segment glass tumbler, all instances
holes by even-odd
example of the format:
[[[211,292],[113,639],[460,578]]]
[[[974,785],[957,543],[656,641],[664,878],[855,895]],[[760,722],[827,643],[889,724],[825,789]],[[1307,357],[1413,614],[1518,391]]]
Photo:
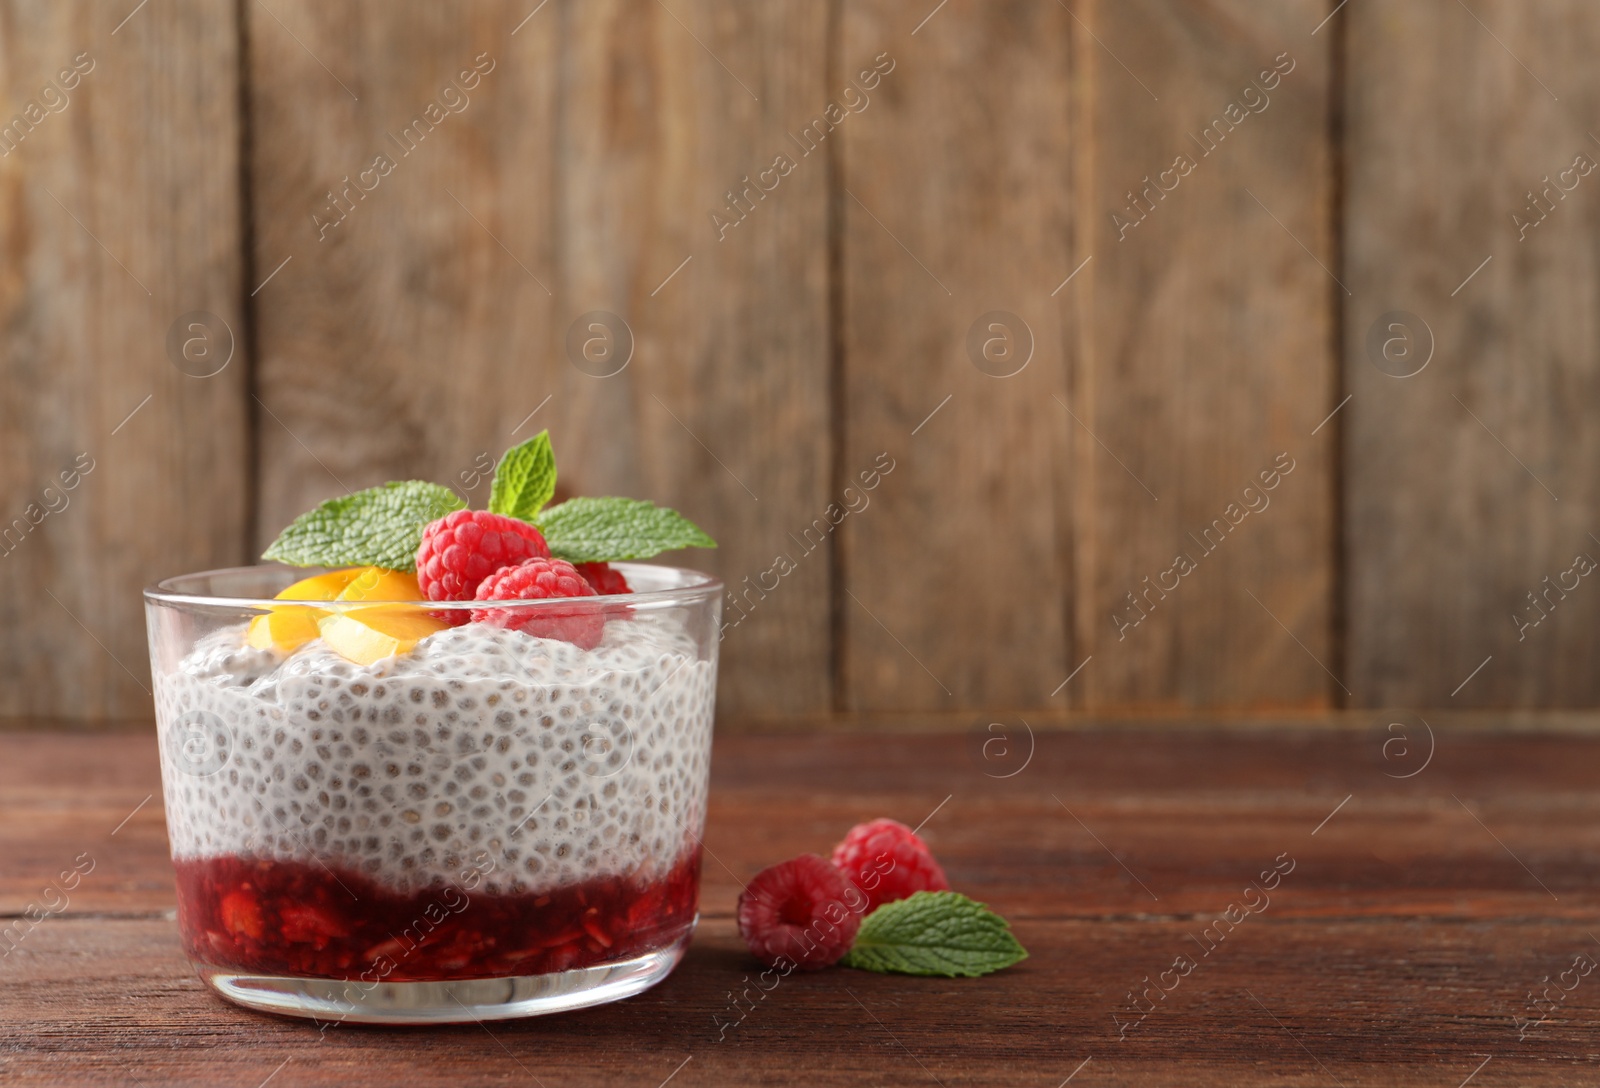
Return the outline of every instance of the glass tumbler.
[[[310,572],[271,565],[218,570],[168,579],[145,591],[166,815],[177,884],[178,922],[184,949],[202,978],[227,999],[251,1008],[331,1022],[425,1023],[506,1019],[578,1008],[632,996],[664,978],[682,957],[695,926],[715,695],[721,582],[691,570],[617,563],[635,592],[615,596],[491,602],[337,601],[291,604],[273,596]],[[352,656],[368,638],[407,637]]]

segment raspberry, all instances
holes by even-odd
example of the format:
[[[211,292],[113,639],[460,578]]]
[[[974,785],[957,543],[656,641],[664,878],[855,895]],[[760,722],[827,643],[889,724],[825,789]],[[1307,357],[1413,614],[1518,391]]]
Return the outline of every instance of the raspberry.
[[[312,944],[319,950],[325,949],[332,938],[348,938],[351,932],[339,918],[319,906],[304,902],[289,902],[279,906],[280,932],[285,941]]]
[[[622,573],[604,562],[576,564],[576,569],[595,590],[598,594],[605,595],[625,594],[633,592]]]
[[[529,523],[484,511],[458,510],[431,523],[424,529],[416,558],[418,584],[426,600],[473,600],[478,584],[497,570],[536,557],[549,557],[549,550],[540,531]]]
[[[805,854],[759,872],[739,898],[737,916],[740,931],[755,958],[772,967],[786,958],[805,971],[819,969],[835,963],[850,949],[860,925],[860,915],[846,907],[846,883],[836,867],[816,854]]]
[[[224,927],[236,937],[247,937],[259,940],[264,932],[261,908],[255,898],[247,891],[235,890],[222,898],[219,904],[219,913]]]
[[[488,576],[477,586],[475,599],[480,601],[594,597],[596,592],[571,564],[563,560],[548,558],[530,558],[514,566],[505,567]],[[569,608],[472,609],[471,619],[521,631],[533,636],[563,640],[590,650],[599,643],[603,634],[605,615],[594,603],[576,603]]]
[[[833,851],[832,862],[847,879],[853,881],[869,899],[868,913],[882,904],[905,898],[916,892],[950,890],[944,873],[924,842],[907,826],[894,820],[881,818],[853,827]]]

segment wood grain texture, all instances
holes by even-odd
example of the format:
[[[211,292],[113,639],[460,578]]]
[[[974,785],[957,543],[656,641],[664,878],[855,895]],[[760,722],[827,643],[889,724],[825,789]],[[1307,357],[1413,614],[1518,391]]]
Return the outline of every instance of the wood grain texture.
[[[439,479],[481,506],[499,451],[548,425],[571,492],[631,494],[680,507],[724,545],[665,559],[713,570],[729,582],[720,707],[730,728],[779,719],[868,728],[912,715],[1317,713],[1341,705],[1577,708],[1600,703],[1600,598],[1574,560],[1600,560],[1596,434],[1585,413],[1600,397],[1600,326],[1592,318],[1597,174],[1573,174],[1578,156],[1600,165],[1596,22],[1577,0],[1358,4],[1067,0],[725,4],[704,0],[489,0],[478,4],[132,1],[126,6],[0,4],[0,563],[0,718],[128,719],[150,707],[138,588],[162,575],[250,560],[292,516],[325,498],[395,477]],[[1428,368],[1401,379],[1373,365],[1368,333],[1397,309],[1432,343]],[[596,310],[627,323],[629,365],[603,378],[572,361]],[[233,341],[230,365],[207,378],[172,363],[199,310]],[[996,310],[1025,324],[1033,349],[1021,372],[971,358],[998,335]],[[977,554],[999,575],[951,605]],[[1295,466],[1270,492],[1258,480],[1286,460]],[[78,86],[50,86],[81,56]]]
[[[289,518],[318,499],[397,476],[450,481],[545,426],[551,429],[567,493],[636,495],[681,508],[725,543],[720,551],[681,557],[738,585],[747,612],[725,642],[723,706],[815,711],[829,705],[828,556],[808,560],[773,593],[748,589],[822,505],[828,449],[823,169],[798,172],[724,240],[710,223],[727,190],[772,162],[754,154],[783,147],[783,126],[819,96],[825,64],[822,27],[801,4],[756,9],[635,3],[550,5],[522,23],[527,5],[477,6],[471,15],[423,6],[403,18],[389,5],[356,11],[287,4],[277,14],[361,99],[355,103],[273,19],[254,13],[251,44],[260,74],[254,161],[263,218],[256,262],[267,269],[292,252],[300,255],[262,295],[263,543]],[[452,113],[408,156],[392,140],[456,70],[483,51],[497,63],[458,115]],[[598,310],[618,316],[634,340],[623,370],[603,377],[574,365],[569,332]],[[319,243],[308,218],[329,203],[324,190],[384,150],[396,168]],[[487,476],[465,495],[479,506],[487,499]]]
[[[229,365],[209,378],[183,373],[169,356],[168,331],[192,310],[216,315],[214,352],[243,336],[238,152],[237,37],[232,3],[190,1],[155,6],[118,26],[128,12],[120,6],[9,4],[0,9],[0,297],[0,378],[7,390],[0,402],[0,647],[10,679],[0,687],[0,716],[38,714],[89,719],[149,714],[148,670],[140,589],[157,578],[240,560],[248,496],[244,344],[237,342]]]
[[[1345,328],[1350,461],[1347,476],[1351,687],[1367,705],[1591,706],[1600,694],[1595,658],[1600,592],[1572,570],[1577,555],[1600,561],[1593,511],[1600,494],[1593,470],[1600,444],[1587,410],[1600,390],[1600,332],[1591,305],[1600,277],[1592,240],[1600,220],[1600,188],[1572,171],[1578,155],[1600,163],[1590,119],[1600,104],[1600,78],[1585,60],[1600,39],[1590,8],[1575,4],[1427,3],[1351,11],[1346,235],[1352,300]],[[1431,329],[1432,362],[1411,378],[1382,373],[1368,355],[1368,332],[1388,311],[1404,311],[1420,352]]]
[[[568,364],[564,345],[554,398],[541,417],[552,429],[565,478],[578,493],[642,496],[683,510],[720,542],[716,552],[692,551],[675,558],[719,575],[727,583],[718,712],[806,713],[829,709],[832,700],[831,555],[827,547],[805,553],[796,539],[826,508],[831,443],[827,245],[828,171],[822,155],[802,157],[785,136],[826,99],[827,25],[816,4],[800,0],[758,5],[629,0],[561,5],[563,111],[559,144],[557,337],[589,311],[610,311],[626,320],[634,337],[633,358],[622,372],[601,378]],[[772,165],[785,152],[796,160],[784,174]]]
[[[842,438],[836,476],[840,505],[861,505],[839,525],[840,706],[852,710],[1040,706],[1066,674],[1066,580],[1061,552],[1070,527],[1054,500],[1057,483],[1077,462],[1062,457],[1066,419],[1055,399],[1065,391],[1060,321],[1051,292],[1070,270],[1068,237],[1072,80],[1070,15],[1059,4],[950,2],[918,26],[926,12],[891,3],[844,5],[837,87],[878,65],[882,79],[858,114],[846,112],[830,137],[839,160],[838,220]],[[882,454],[893,469],[869,492],[861,482]],[[975,326],[978,352],[989,339],[994,360],[981,370],[968,350]]]
[[[1344,694],[1322,665],[1333,665],[1335,451],[1328,431],[1310,434],[1335,403],[1333,194],[1329,129],[1330,35],[1310,36],[1326,11],[1322,3],[1197,5],[1153,1],[1084,5],[1095,38],[1082,40],[1095,145],[1090,180],[1079,203],[1082,256],[1094,260],[1063,292],[1072,304],[1083,354],[1073,373],[1071,439],[1079,471],[1073,481],[1076,660],[1094,659],[1063,695],[1086,707],[1322,706]],[[1260,484],[1281,453],[1292,470],[1269,491]]]
[[[97,919],[48,927],[26,961],[7,966],[7,1041],[0,1063],[12,1084],[256,1084],[275,1071],[301,1085],[528,1083],[575,1085],[658,1084],[675,1070],[684,1084],[845,1085],[915,1084],[1056,1085],[1081,1068],[1073,1084],[1140,1086],[1154,1083],[1211,1086],[1377,1083],[1425,1088],[1458,1083],[1490,1057],[1474,1085],[1600,1085],[1589,1055],[1596,998],[1579,989],[1555,1018],[1520,1040],[1512,1019],[1525,990],[1591,944],[1583,923],[1532,923],[1500,929],[1465,926],[1418,927],[1393,921],[1262,923],[1186,979],[1164,1005],[1121,1041],[1110,1015],[1125,1008],[1127,992],[1187,947],[1196,922],[1048,921],[1017,925],[1032,958],[1003,976],[949,982],[840,970],[784,982],[763,1000],[731,918],[705,921],[679,971],[655,989],[624,1003],[545,1020],[407,1030],[346,1026],[327,1031],[228,1007],[188,971],[172,922],[152,919]],[[725,1037],[717,1024],[739,1019],[729,1000],[748,986],[754,1006]],[[95,964],[95,981],[84,981],[84,964]]]
[[[14,915],[61,856],[93,849],[98,862],[62,915],[46,919],[0,962],[0,1065],[10,1083],[253,1083],[280,1067],[299,1084],[453,1083],[538,1078],[545,1084],[660,1083],[677,1066],[685,1083],[1059,1083],[1088,1059],[1077,1079],[1093,1084],[1459,1083],[1488,1057],[1474,1084],[1600,1084],[1588,1045],[1599,992],[1586,977],[1546,1023],[1518,1037],[1528,995],[1593,947],[1593,868],[1600,849],[1592,775],[1598,741],[1580,736],[1438,734],[1432,760],[1384,758],[1383,736],[1285,730],[1180,735],[1121,730],[1044,736],[1021,773],[1000,780],[963,737],[723,737],[716,751],[701,928],[686,962],[663,985],[629,1002],[571,1015],[482,1028],[328,1030],[244,1012],[212,998],[183,963],[166,898],[140,890],[169,883],[158,814],[143,811],[109,842],[105,830],[124,802],[157,786],[150,737],[0,737],[0,828],[32,823],[32,843],[0,843],[0,915]],[[1032,956],[1017,968],[980,980],[915,979],[838,970],[785,981],[725,1033],[732,997],[755,978],[731,918],[739,882],[782,855],[826,848],[852,819],[887,813],[918,821],[946,799],[923,828],[957,887],[1005,912]],[[1263,907],[1205,956],[1194,941],[1267,865],[1285,854],[1294,864]],[[1131,1021],[1127,996],[1189,949],[1201,964],[1122,1039],[1112,1013]],[[121,898],[95,886],[116,873],[130,885]]]
[[[261,548],[295,515],[324,499],[390,479],[421,478],[451,484],[479,506],[487,502],[490,469],[503,450],[543,425],[538,416],[514,438],[511,431],[547,396],[563,364],[553,354],[551,206],[557,93],[555,20],[548,9],[513,33],[528,10],[510,0],[455,10],[428,4],[246,4],[250,47],[252,150],[250,173],[255,213],[255,266],[262,279],[287,260],[255,298],[261,358],[257,383],[261,496],[257,544]]]

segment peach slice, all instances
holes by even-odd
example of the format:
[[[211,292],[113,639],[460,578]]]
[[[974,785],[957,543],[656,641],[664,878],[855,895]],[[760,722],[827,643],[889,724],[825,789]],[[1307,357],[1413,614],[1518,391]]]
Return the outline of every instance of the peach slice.
[[[330,601],[338,598],[351,582],[361,575],[377,568],[346,568],[306,578],[298,581],[276,594],[276,599],[302,601]]]
[[[411,573],[387,569],[373,566],[352,572],[352,576],[331,599],[342,601],[364,601],[382,602],[424,600],[416,576]]]
[[[246,642],[257,648],[273,647],[287,654],[314,638],[321,637],[331,648],[353,662],[366,665],[409,651],[422,639],[449,626],[421,609],[385,603],[341,612],[305,606],[280,606],[251,620]],[[374,566],[340,570],[300,580],[279,593],[277,599],[303,601],[362,601],[385,602],[424,600],[414,574]]]
[[[319,636],[317,620],[326,613],[319,609],[304,607],[281,607],[253,618],[247,631],[246,642],[256,649],[275,648],[285,654],[291,653],[305,643]],[[301,579],[277,593],[275,599],[298,601],[328,601],[336,599],[358,575],[364,573],[363,568],[347,568]]]
[[[385,658],[408,652],[422,639],[449,626],[420,609],[400,605],[382,604],[371,607],[324,614],[318,621],[321,636],[334,650],[355,663],[369,665]],[[357,572],[335,599],[339,601],[393,602],[423,599],[415,574],[369,566]]]
[[[340,655],[357,664],[370,665],[389,657],[409,652],[425,637],[446,629],[449,625],[419,608],[386,605],[325,614],[317,623],[323,640]]]
[[[247,632],[246,641],[252,647],[258,649],[276,648],[287,655],[319,635],[318,619],[326,613],[319,609],[297,606],[278,608],[253,618]]]

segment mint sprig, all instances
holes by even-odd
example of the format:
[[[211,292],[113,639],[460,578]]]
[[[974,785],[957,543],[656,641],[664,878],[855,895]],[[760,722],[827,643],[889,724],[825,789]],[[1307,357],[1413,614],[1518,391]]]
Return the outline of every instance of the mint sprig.
[[[877,908],[863,921],[850,951],[841,961],[844,965],[873,972],[948,977],[976,977],[1006,968],[1028,957],[1005,920],[982,905],[956,892],[920,892]]]
[[[466,505],[447,487],[423,481],[412,480],[388,483],[327,501],[295,519],[264,552],[263,558],[297,566],[375,566],[406,571],[415,570],[415,559],[423,528],[430,522]]]
[[[507,451],[497,466],[492,485],[488,508],[490,512],[531,522],[555,493],[556,466],[548,430],[543,430],[531,439]]]
[[[698,527],[673,509],[657,506],[647,501],[613,497],[578,497],[545,510],[537,520],[553,556],[575,563],[598,562],[648,558],[669,550],[688,547],[716,548],[715,542]]]
[[[556,466],[548,430],[507,451],[496,467],[488,511],[534,524],[545,536],[552,555],[576,564],[650,558],[665,551],[688,547],[717,547],[708,535],[676,511],[641,500],[622,498],[574,498],[546,510],[545,506],[555,493]],[[267,549],[262,558],[297,566],[373,566],[413,572],[423,529],[431,522],[467,505],[449,488],[417,480],[390,483],[330,500],[295,519]]]

